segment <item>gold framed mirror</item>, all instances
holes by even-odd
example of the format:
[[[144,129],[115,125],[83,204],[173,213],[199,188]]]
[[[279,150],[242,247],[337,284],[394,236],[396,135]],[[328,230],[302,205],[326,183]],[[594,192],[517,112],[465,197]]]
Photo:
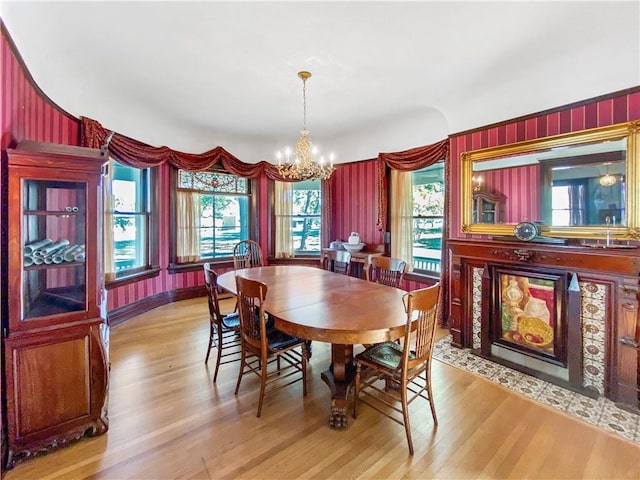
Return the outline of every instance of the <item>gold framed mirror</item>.
[[[523,222],[540,222],[543,235],[555,237],[602,238],[608,234],[615,239],[640,239],[640,120],[615,125],[461,153],[462,167],[461,199],[462,233],[497,235],[512,235],[516,224]]]

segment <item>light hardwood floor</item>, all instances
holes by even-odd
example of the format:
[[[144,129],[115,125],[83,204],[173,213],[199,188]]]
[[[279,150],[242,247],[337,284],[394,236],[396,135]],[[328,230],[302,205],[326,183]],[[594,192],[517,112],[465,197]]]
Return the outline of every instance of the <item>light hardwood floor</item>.
[[[30,479],[243,479],[261,478],[265,479],[470,478],[538,478],[551,479],[640,478],[640,447],[505,390],[498,385],[436,361],[433,370],[434,397],[439,421],[438,429],[433,428],[427,404],[416,400],[412,408],[412,425],[416,454],[410,457],[403,428],[363,404],[356,422],[352,418],[348,430],[339,431],[328,428],[329,392],[319,375],[329,362],[329,345],[315,342],[309,369],[309,394],[303,399],[300,383],[266,398],[261,419],[256,418],[258,378],[245,376],[238,396],[233,395],[238,364],[223,365],[216,386],[211,383],[213,368],[203,364],[208,336],[208,317],[205,297],[162,306],[111,329],[111,379],[109,405],[110,429],[105,435],[80,441],[58,451],[26,461],[5,474],[5,480]],[[234,308],[232,299],[224,302],[224,309]]]

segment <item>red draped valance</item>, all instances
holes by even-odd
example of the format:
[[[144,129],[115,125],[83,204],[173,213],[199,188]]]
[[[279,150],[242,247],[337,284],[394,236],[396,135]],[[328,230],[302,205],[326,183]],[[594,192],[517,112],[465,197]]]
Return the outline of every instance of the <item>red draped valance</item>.
[[[378,205],[378,213],[377,226],[380,231],[386,231],[387,207],[388,201],[387,194],[385,168],[387,166],[393,169],[404,171],[412,171],[424,168],[435,163],[440,160],[444,160],[448,159],[449,151],[449,139],[445,139],[434,144],[393,153],[379,153],[377,161],[377,183]]]
[[[263,173],[272,180],[285,181],[292,181],[279,175],[277,167],[265,161],[253,164],[243,162],[219,146],[202,154],[191,154],[177,151],[165,146],[161,147],[153,147],[138,141],[106,129],[97,121],[81,116],[81,146],[93,148],[100,148],[106,145],[110,156],[120,163],[137,168],[147,168],[157,166],[167,162],[176,168],[193,171],[205,170],[216,164],[220,163],[226,171],[243,177],[254,178]]]

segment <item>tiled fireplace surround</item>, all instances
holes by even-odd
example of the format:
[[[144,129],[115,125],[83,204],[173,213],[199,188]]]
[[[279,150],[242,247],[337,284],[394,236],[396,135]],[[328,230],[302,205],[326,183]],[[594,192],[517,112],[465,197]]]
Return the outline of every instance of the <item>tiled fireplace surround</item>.
[[[580,314],[582,337],[581,353],[582,361],[582,387],[595,393],[600,396],[605,394],[605,351],[606,289],[606,285],[590,282],[579,282],[582,302]],[[481,315],[483,298],[489,298],[482,292],[482,276],[485,268],[473,268],[472,336],[472,348],[479,351],[481,347],[481,330],[482,326]],[[519,354],[494,346],[494,356],[516,363],[520,363],[527,367],[566,381],[568,374],[564,368]]]
[[[454,346],[471,349],[485,358],[540,377],[547,381],[570,388],[592,397],[605,397],[640,413],[640,354],[632,344],[639,340],[640,328],[638,324],[640,267],[640,249],[612,252],[605,252],[579,247],[562,247],[487,240],[450,240],[448,244],[450,281],[448,294],[449,312],[448,322]],[[567,272],[573,284],[570,288],[572,300],[565,304],[567,311],[566,322],[577,335],[567,337],[568,368],[525,353],[529,352],[505,347],[505,343],[489,340],[491,350],[487,350],[487,340],[492,320],[492,277],[495,265],[519,271],[542,273],[549,272]],[[528,255],[521,256],[524,249]]]

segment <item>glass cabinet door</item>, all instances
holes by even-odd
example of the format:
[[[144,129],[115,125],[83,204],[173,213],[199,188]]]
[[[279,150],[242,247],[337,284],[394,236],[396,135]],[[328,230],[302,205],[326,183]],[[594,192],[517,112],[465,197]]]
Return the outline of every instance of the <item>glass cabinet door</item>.
[[[26,320],[87,309],[87,289],[85,256],[87,196],[87,184],[82,182],[23,179],[22,183],[23,215],[22,238],[23,257],[22,306],[22,319]]]

